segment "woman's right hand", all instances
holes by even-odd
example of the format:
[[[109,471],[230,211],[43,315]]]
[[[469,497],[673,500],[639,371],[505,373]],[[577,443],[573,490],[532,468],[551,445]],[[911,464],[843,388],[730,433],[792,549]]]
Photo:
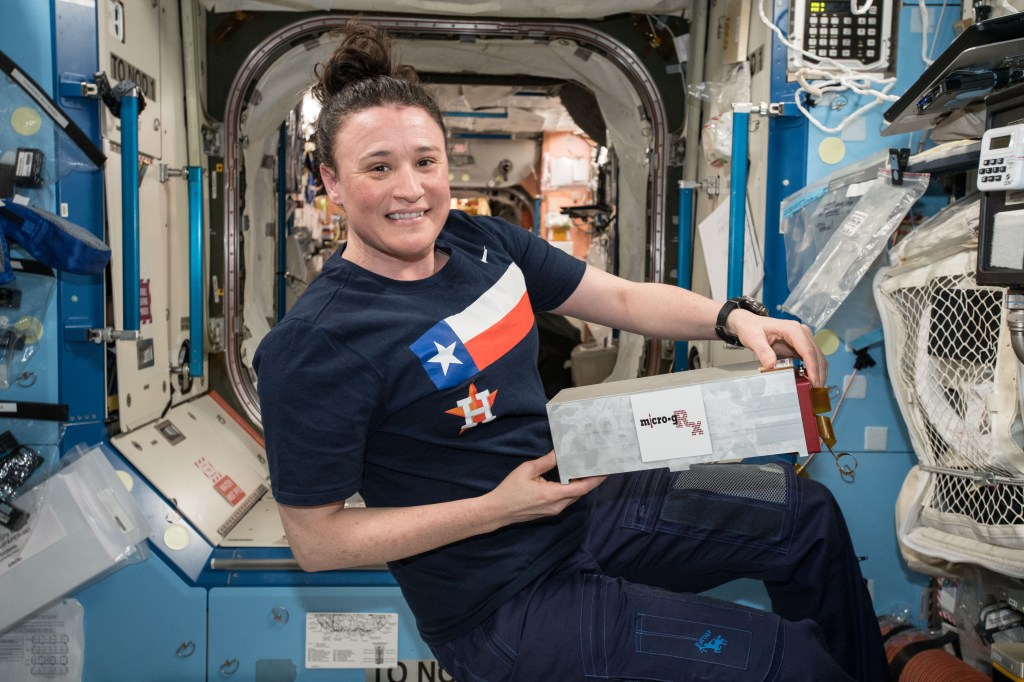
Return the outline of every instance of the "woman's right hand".
[[[293,554],[304,571],[336,570],[403,559],[477,535],[494,531],[504,526],[559,514],[572,503],[601,484],[606,477],[592,477],[575,480],[566,485],[546,480],[543,475],[556,466],[555,454],[551,452],[544,456],[524,463],[516,468],[493,490],[481,496],[419,506],[383,508],[366,507],[344,508],[344,501],[312,507],[277,505]]]
[[[542,457],[525,462],[512,471],[488,496],[500,514],[505,515],[508,524],[523,522],[559,514],[571,504],[604,482],[607,476],[596,476],[577,479],[564,484],[547,480],[542,476],[556,466],[556,454],[552,451]]]

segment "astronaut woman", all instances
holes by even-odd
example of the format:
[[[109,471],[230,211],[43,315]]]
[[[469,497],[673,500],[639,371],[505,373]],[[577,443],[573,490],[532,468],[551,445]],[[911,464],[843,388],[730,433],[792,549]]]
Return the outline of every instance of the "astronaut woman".
[[[409,68],[395,63],[389,36],[366,22],[355,22],[327,64],[319,65],[314,93],[323,105],[317,124],[317,151],[327,196],[347,213],[349,239],[262,343],[254,359],[273,490],[293,553],[303,570],[320,572],[386,562],[416,618],[419,632],[446,671],[461,682],[626,680],[877,680],[887,678],[879,631],[841,513],[826,489],[780,464],[699,466],[674,475],[662,469],[559,483],[537,362],[536,311],[550,311],[665,340],[714,338],[722,304],[668,284],[631,282],[593,268],[507,221],[450,210],[445,126],[437,102]],[[805,326],[735,308],[722,323],[768,368],[782,355],[801,358],[814,385],[823,385],[828,367]],[[774,612],[751,609],[696,594],[739,576],[764,580]],[[344,508],[345,500],[359,491],[367,507]]]

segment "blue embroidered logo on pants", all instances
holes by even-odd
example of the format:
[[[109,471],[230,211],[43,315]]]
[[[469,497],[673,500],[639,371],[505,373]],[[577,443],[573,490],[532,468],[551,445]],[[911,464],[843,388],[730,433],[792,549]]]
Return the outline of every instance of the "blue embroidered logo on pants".
[[[718,635],[711,639],[711,630],[709,629],[696,641],[696,646],[702,653],[706,653],[710,650],[717,654],[721,653],[723,648],[727,645],[728,641],[720,635]]]

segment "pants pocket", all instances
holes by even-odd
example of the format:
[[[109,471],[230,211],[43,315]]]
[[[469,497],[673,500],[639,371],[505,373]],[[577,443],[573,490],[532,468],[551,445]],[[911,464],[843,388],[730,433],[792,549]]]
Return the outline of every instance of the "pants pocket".
[[[798,504],[792,473],[780,465],[717,464],[696,466],[675,475],[667,487],[658,518],[656,531],[699,538],[711,538],[723,542],[737,542],[784,553],[788,550],[792,540],[794,514]]]
[[[773,665],[780,624],[778,616],[727,602],[639,585],[601,575],[590,575],[585,578],[581,617],[584,675],[589,678],[676,680],[764,680]]]
[[[717,665],[743,670],[747,669],[749,663],[752,634],[750,630],[709,623],[706,619],[698,621],[666,617],[662,615],[639,612],[635,618],[635,642],[637,653],[698,661],[709,661]]]
[[[444,669],[459,682],[504,682],[514,678],[518,655],[516,651],[495,630],[492,617],[466,634],[448,643],[430,648]]]

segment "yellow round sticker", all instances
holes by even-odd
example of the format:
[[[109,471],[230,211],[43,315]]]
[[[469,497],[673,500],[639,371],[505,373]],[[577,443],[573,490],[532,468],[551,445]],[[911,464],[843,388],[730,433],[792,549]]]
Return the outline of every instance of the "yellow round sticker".
[[[190,543],[191,539],[191,535],[187,528],[179,524],[173,524],[166,528],[163,535],[164,542],[167,547],[172,550],[184,550]]]
[[[845,144],[841,138],[837,137],[826,137],[820,143],[818,149],[819,158],[826,164],[834,165],[842,161],[846,153]]]
[[[836,333],[828,329],[822,329],[814,334],[815,341],[821,351],[825,355],[830,355],[836,352],[839,348],[840,344],[840,340]]]
[[[134,481],[129,473],[123,470],[119,469],[115,471],[115,472],[121,482],[129,492],[133,489],[134,485]]]
[[[30,107],[21,107],[13,111],[11,118],[11,127],[19,134],[25,136],[31,136],[38,132],[41,128],[42,119],[38,111]]]

